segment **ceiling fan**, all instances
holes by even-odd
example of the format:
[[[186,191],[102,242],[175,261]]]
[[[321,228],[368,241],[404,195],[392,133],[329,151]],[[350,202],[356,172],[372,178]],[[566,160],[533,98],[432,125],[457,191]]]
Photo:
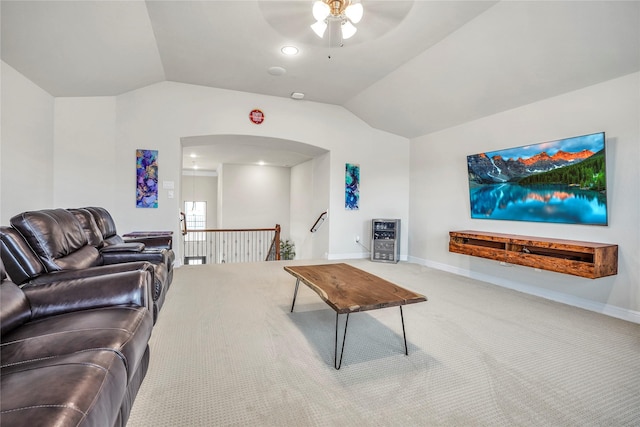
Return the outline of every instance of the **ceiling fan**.
[[[398,0],[390,1],[368,0],[344,0],[340,1],[324,0],[300,0],[296,1],[262,1],[256,2],[265,20],[272,28],[292,41],[320,47],[340,47],[344,39],[342,32],[344,27],[338,19],[339,25],[332,26],[328,21],[322,38],[309,27],[318,24],[318,20],[313,13],[314,7],[332,10],[330,3],[338,3],[338,12],[341,8],[344,15],[348,6],[353,6],[349,11],[349,15],[354,6],[362,8],[361,21],[356,23],[349,16],[345,15],[353,28],[357,23],[357,36],[352,36],[348,41],[348,46],[354,46],[372,41],[381,37],[399,25],[407,15],[414,4],[414,0]],[[320,24],[325,19],[334,23],[334,16],[321,16]],[[337,32],[337,36],[331,37],[332,30]],[[325,6],[314,6],[320,2]]]
[[[342,45],[343,40],[351,38],[357,32],[357,28],[353,25],[360,22],[363,16],[364,10],[362,3],[357,0],[318,0],[313,3],[312,14],[317,21],[310,27],[318,37],[322,38],[328,33],[329,43],[330,47],[336,47]]]

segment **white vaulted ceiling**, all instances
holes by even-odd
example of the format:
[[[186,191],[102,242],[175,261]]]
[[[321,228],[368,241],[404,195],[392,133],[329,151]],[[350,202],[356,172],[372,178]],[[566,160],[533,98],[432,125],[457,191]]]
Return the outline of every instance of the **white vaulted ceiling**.
[[[305,100],[342,105],[373,127],[411,138],[627,74],[640,70],[640,1],[362,1],[366,11],[355,36],[339,48],[329,48],[310,31],[312,1],[1,1],[1,59],[55,97],[115,95],[164,80],[285,97],[295,91],[305,93]],[[284,57],[279,49],[289,43],[301,49],[296,57]],[[268,74],[268,68],[278,66],[287,70],[281,77]]]

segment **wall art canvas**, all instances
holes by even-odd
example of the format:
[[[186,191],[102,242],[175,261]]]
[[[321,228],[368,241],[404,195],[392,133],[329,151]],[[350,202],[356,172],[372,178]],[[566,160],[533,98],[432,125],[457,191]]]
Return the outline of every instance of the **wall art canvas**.
[[[359,210],[360,188],[360,166],[356,164],[346,164],[345,182],[345,210]]]
[[[607,225],[605,134],[602,132],[531,145],[467,156],[471,217],[477,219],[515,220],[524,221],[598,225]]]
[[[137,149],[136,154],[137,185],[136,198],[136,207],[141,208],[158,208],[158,150]]]

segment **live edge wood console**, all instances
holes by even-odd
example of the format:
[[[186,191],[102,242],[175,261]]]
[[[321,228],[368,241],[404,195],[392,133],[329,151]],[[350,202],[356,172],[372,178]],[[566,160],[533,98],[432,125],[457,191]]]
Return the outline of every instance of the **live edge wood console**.
[[[464,230],[464,231],[450,231],[449,251],[456,253],[491,259],[507,263],[520,265],[593,279],[617,274],[618,254],[618,245],[566,240]]]

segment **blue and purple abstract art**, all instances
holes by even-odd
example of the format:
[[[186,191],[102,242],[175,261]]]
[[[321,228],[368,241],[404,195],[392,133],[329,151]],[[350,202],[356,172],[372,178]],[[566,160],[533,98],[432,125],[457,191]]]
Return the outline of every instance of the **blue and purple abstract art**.
[[[359,210],[359,201],[360,195],[359,191],[360,181],[360,169],[359,165],[346,163],[345,186],[345,210]]]
[[[158,151],[154,150],[136,149],[136,156],[137,185],[136,196],[136,208],[158,208],[158,165],[157,161],[158,155]]]

